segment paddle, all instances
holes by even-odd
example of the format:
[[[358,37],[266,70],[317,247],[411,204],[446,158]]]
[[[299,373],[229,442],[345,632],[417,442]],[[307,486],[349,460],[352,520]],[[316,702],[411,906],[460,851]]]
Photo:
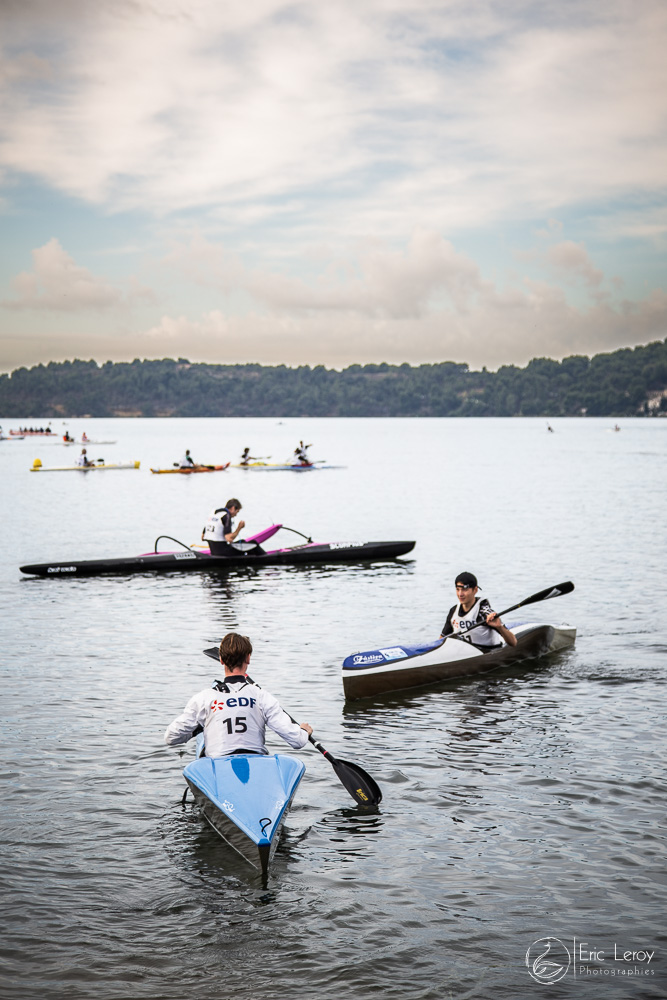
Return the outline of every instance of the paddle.
[[[360,765],[335,757],[309,734],[308,739],[325,758],[329,761],[341,783],[352,797],[361,805],[367,808],[378,806],[382,798],[382,791],[373,778]],[[219,647],[212,647],[202,651],[207,655],[220,662]],[[289,716],[292,722],[297,724],[295,719]],[[249,682],[254,682],[248,677]]]
[[[568,581],[552,587],[546,588],[497,614],[500,619],[507,614],[521,607],[570,593],[575,589],[572,582]],[[487,623],[484,621],[473,625],[459,632],[452,634],[456,637],[461,636]]]

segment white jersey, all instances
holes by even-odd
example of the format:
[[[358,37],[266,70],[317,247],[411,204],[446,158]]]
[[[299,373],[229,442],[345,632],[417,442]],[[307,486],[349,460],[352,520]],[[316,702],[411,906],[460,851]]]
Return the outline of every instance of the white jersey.
[[[229,513],[226,507],[221,509],[214,510],[208,518],[204,528],[204,540],[225,541],[225,526],[224,519]],[[231,519],[228,527],[227,532],[231,531]]]
[[[308,740],[307,732],[291,720],[281,707],[274,696],[242,677],[240,681],[227,680],[222,691],[209,688],[201,691],[190,699],[183,713],[168,726],[164,735],[164,742],[168,745],[176,745],[187,742],[193,736],[193,730],[200,724],[204,729],[204,741],[206,756],[214,758],[245,750],[265,754],[269,753],[265,744],[265,730],[267,725],[295,749],[301,749]]]
[[[491,608],[488,604],[488,600],[482,597],[477,600],[468,612],[464,612],[460,604],[455,607],[450,620],[454,634],[464,631],[476,624],[480,619],[480,610],[483,602],[486,606],[481,616],[484,621],[487,614],[491,613]],[[477,645],[488,646],[496,646],[503,645],[504,641],[496,630],[486,625],[479,625],[474,631],[462,638]]]
[[[81,454],[77,459],[76,464],[79,466],[86,466],[87,464],[87,456],[83,454]]]
[[[193,461],[189,455],[184,455],[181,459],[179,465],[180,468],[188,468],[194,465]]]

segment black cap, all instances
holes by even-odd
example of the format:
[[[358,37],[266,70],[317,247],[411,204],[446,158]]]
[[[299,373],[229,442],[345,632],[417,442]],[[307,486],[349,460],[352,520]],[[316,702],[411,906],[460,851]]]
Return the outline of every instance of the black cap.
[[[474,574],[467,572],[462,572],[457,575],[455,582],[455,584],[462,584],[468,587],[477,587],[478,583],[477,579]]]

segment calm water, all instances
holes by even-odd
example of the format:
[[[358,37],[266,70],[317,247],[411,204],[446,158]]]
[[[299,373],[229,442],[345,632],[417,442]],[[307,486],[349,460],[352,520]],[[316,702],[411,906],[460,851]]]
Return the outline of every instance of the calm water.
[[[46,466],[69,463],[79,451],[44,441],[0,442],[2,517],[1,624],[3,706],[2,997],[13,1000],[202,998],[364,1000],[373,993],[398,1000],[540,997],[664,997],[667,993],[664,842],[665,666],[664,590],[667,420],[624,420],[619,434],[604,420],[561,420],[549,434],[544,420],[130,420],[68,421],[70,431],[119,441],[90,451],[111,460],[142,460],[140,471],[39,475],[28,472],[35,456]],[[192,755],[162,746],[162,732],[191,694],[212,681],[215,666],[201,651],[232,629],[251,635],[255,648],[251,672],[297,718],[311,721],[325,747],[367,768],[384,789],[379,814],[362,815],[314,748],[302,752],[307,765],[267,887],[181,802],[182,768]],[[339,664],[353,650],[438,635],[453,596],[454,575],[471,569],[498,610],[553,583],[574,579],[575,594],[527,609],[521,618],[576,624],[577,645],[567,653],[475,679],[354,705],[344,704]],[[161,532],[194,543],[210,508],[236,495],[243,501],[248,534],[278,520],[319,540],[416,539],[413,558],[395,564],[79,580],[22,580],[17,567],[23,562],[148,551]],[[301,438],[314,442],[312,456],[346,468],[308,474],[228,472],[188,477],[150,475],[150,465],[171,465],[187,446],[203,462],[234,460],[244,446],[282,461]],[[562,981],[544,987],[531,979],[524,958],[536,939],[557,936],[579,959]],[[654,954],[622,962],[613,949]]]

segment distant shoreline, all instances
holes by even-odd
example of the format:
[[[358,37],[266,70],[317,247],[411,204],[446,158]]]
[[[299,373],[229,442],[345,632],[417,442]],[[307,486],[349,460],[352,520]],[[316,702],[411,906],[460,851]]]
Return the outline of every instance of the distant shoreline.
[[[576,355],[559,361],[537,357],[522,368],[510,364],[495,371],[471,371],[467,364],[448,362],[415,366],[382,364],[354,365],[340,371],[319,366],[216,365],[169,359],[117,363],[73,360],[20,369],[0,376],[0,420],[26,419],[25,414],[39,414],[38,421],[78,418],[267,417],[276,419],[330,417],[543,417],[654,417],[667,415],[667,340],[591,357]]]

